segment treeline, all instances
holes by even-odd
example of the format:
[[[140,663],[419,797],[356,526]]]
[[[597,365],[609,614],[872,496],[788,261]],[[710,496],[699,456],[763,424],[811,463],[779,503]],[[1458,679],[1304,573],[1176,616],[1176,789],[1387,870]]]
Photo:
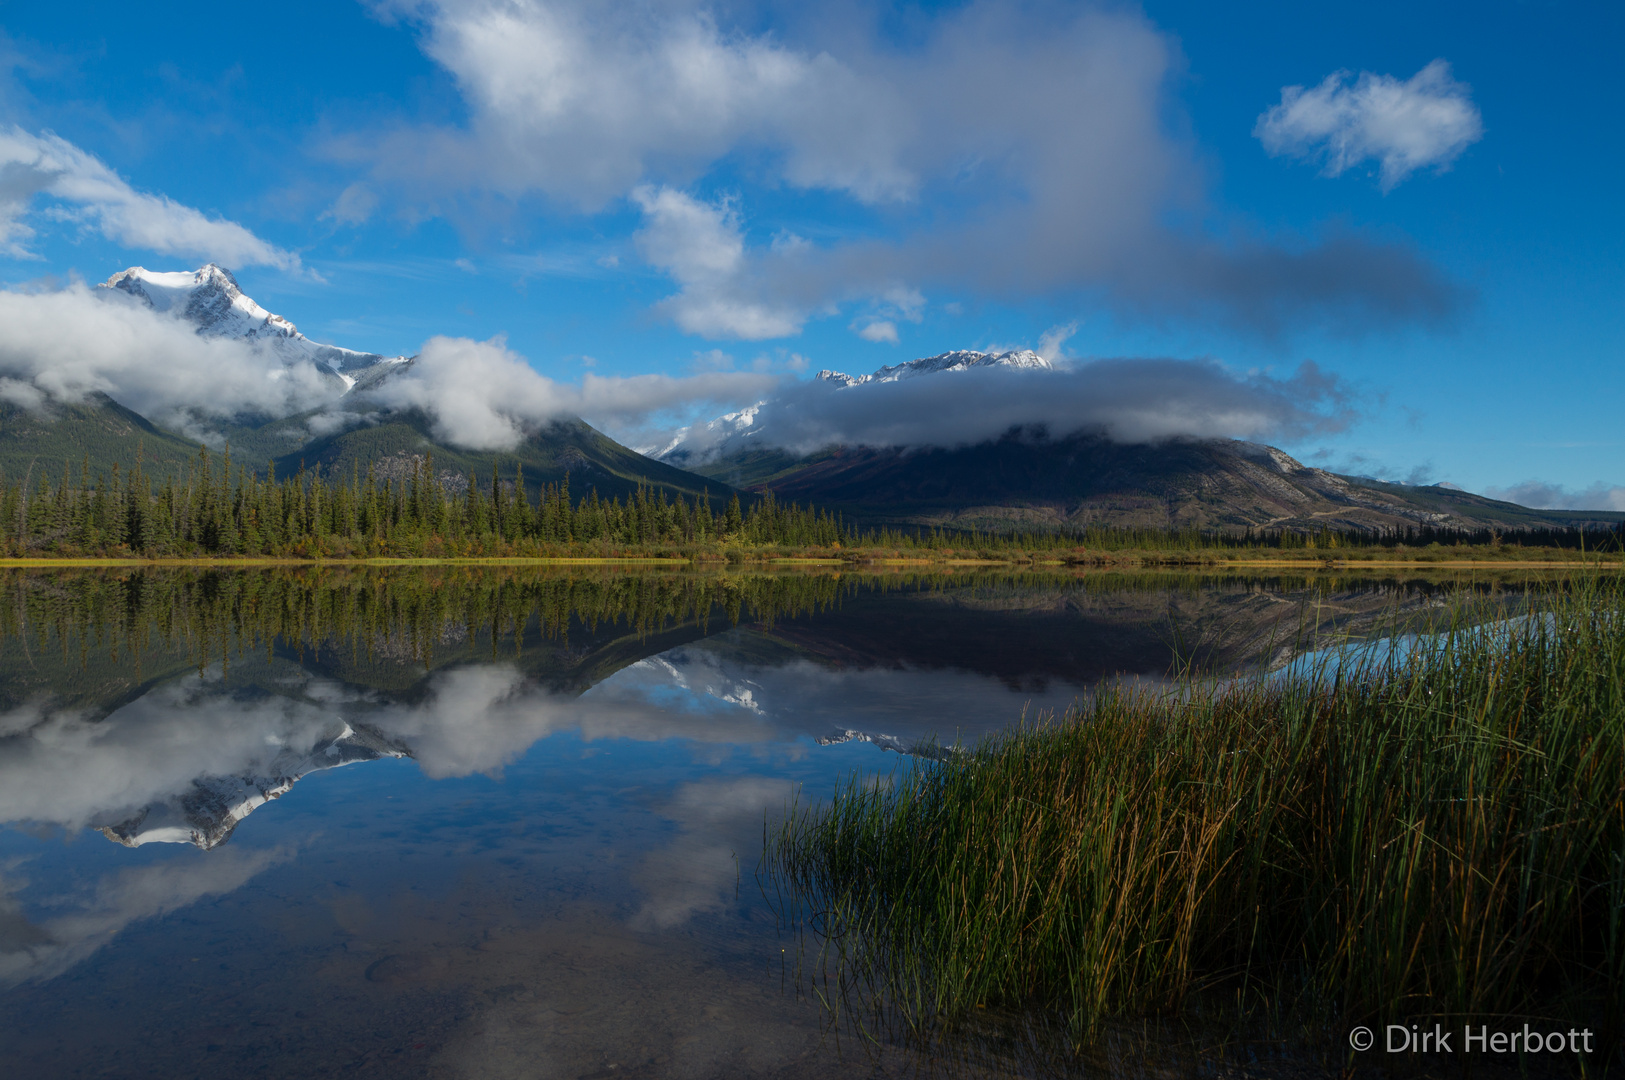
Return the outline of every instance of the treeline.
[[[1625,548],[1625,524],[1608,527],[1532,527],[1506,530],[1433,526],[1357,529],[1316,528],[1222,529],[1121,527],[1106,526],[1064,527],[1041,531],[982,532],[939,528],[850,530],[846,543],[855,548],[874,547],[889,550],[951,550],[1001,553],[1058,551],[1191,553],[1252,550],[1291,551],[1449,547],[1509,547],[1617,552]]]
[[[846,537],[840,520],[826,512],[780,503],[770,492],[744,506],[736,494],[717,508],[708,494],[689,500],[643,484],[625,499],[600,497],[596,490],[572,499],[568,477],[559,485],[527,486],[522,469],[456,490],[435,477],[432,460],[416,460],[408,476],[377,476],[372,468],[343,479],[314,469],[281,478],[231,466],[229,451],[218,465],[204,448],[183,476],[148,477],[139,467],[91,476],[87,462],[56,480],[0,482],[0,551],[11,555],[98,556],[458,557],[566,554],[584,550],[603,554],[730,541],[755,546],[834,547]]]
[[[1620,551],[1625,537],[1625,521],[1613,526],[1567,527],[1532,526],[1514,529],[1468,528],[1441,526],[1415,526],[1349,531],[1322,529],[1314,532],[1285,530],[1249,530],[1247,537],[1251,542],[1283,549],[1302,548],[1421,548],[1433,545],[1477,547],[1501,546],[1596,551]]]
[[[91,476],[88,460],[54,478],[0,478],[0,557],[165,557],[415,558],[686,554],[715,549],[775,548],[828,554],[874,550],[988,557],[1074,552],[1180,553],[1494,546],[1603,551],[1625,549],[1625,523],[1611,528],[1461,529],[1437,526],[1357,530],[1141,528],[1094,526],[1011,531],[851,526],[829,511],[780,502],[771,491],[750,499],[671,496],[663,489],[643,484],[626,497],[572,496],[568,474],[560,484],[530,485],[517,465],[511,478],[493,474],[482,483],[434,470],[432,458],[412,458],[409,468],[353,470],[348,479],[315,469],[280,478],[231,465],[229,451],[219,463],[203,447],[184,473],[152,478],[139,467]]]

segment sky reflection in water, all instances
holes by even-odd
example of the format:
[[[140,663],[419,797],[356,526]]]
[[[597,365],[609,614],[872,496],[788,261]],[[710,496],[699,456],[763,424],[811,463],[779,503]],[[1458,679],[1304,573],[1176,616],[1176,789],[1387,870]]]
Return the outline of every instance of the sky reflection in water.
[[[222,1067],[243,1075],[296,1076],[343,1068],[361,1075],[572,1076],[640,1068],[650,1075],[868,1072],[866,1056],[836,1053],[815,1006],[786,991],[775,918],[755,883],[764,819],[781,811],[798,785],[820,798],[847,772],[889,770],[905,760],[881,746],[976,738],[1021,716],[1061,711],[1103,676],[1164,674],[1180,641],[1205,648],[1215,664],[1238,666],[1280,638],[1282,618],[1301,620],[1314,591],[1232,582],[1200,589],[1140,583],[1090,591],[1062,579],[849,592],[838,605],[772,622],[680,624],[630,640],[613,626],[515,649],[511,634],[447,661],[349,662],[282,646],[155,674],[132,690],[114,677],[135,662],[90,650],[53,685],[37,676],[42,657],[14,632],[0,649],[0,995],[0,1072],[44,1076],[116,1060],[125,1075],[178,1075]],[[1345,629],[1414,601],[1403,592],[1348,588],[1319,595],[1314,618]],[[586,689],[556,677],[562,655],[576,671],[613,652]]]

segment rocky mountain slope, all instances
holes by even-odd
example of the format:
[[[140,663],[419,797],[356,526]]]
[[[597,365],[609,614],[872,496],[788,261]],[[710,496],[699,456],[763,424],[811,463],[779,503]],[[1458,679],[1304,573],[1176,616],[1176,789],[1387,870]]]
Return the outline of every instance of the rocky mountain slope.
[[[1416,488],[1344,476],[1306,466],[1277,449],[1245,442],[1180,440],[1127,446],[1085,433],[1058,440],[1016,433],[995,442],[955,449],[835,448],[802,458],[768,450],[743,453],[693,467],[695,471],[752,491],[771,487],[779,498],[840,509],[852,520],[987,529],[1106,526],[1142,527],[1371,529],[1418,526],[1519,528],[1623,520],[1618,513],[1535,510],[1443,487]]]
[[[150,472],[181,468],[197,453],[197,445],[181,436],[158,428],[142,416],[99,393],[79,403],[53,403],[45,413],[0,399],[0,482],[7,484],[26,480],[33,491],[44,476],[54,485],[61,480],[64,468],[72,470],[76,479],[82,463],[88,458],[93,472],[109,472],[114,463],[127,470],[136,460],[139,447]]]

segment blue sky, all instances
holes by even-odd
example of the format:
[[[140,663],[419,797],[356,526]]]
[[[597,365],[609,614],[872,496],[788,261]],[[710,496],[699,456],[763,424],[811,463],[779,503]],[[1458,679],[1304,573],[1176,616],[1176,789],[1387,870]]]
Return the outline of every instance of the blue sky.
[[[1624,506],[1625,214],[1616,190],[1625,160],[1617,54],[1625,13],[1604,3],[822,5],[453,1],[370,4],[328,2],[261,5],[0,4],[0,126],[28,146],[52,133],[89,190],[1,182],[0,280],[15,289],[104,278],[127,265],[188,269],[211,257],[235,270],[246,292],[317,339],[379,352],[415,353],[429,337],[495,338],[561,385],[593,376],[758,372],[793,380],[824,367],[857,372],[954,348],[1053,347],[1074,358],[1206,359],[1286,380],[1308,359],[1337,380],[1343,423],[1288,423],[1270,435],[1296,456],[1337,469],[1513,493],[1529,503]],[[202,212],[200,220],[109,211],[102,167],[131,190]],[[664,417],[710,408],[680,394]]]

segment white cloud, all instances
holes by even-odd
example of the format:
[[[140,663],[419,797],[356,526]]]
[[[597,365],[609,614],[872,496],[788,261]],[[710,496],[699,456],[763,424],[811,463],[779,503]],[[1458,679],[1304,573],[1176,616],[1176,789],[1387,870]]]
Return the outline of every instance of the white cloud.
[[[1078,321],[1074,321],[1052,327],[1040,336],[1039,345],[1036,351],[1039,355],[1053,363],[1065,358],[1063,344],[1077,333]]]
[[[1362,72],[1351,87],[1347,71],[1334,72],[1313,89],[1290,85],[1282,90],[1282,101],[1260,116],[1253,132],[1270,154],[1324,160],[1324,174],[1334,177],[1368,160],[1379,162],[1382,189],[1389,190],[1421,168],[1446,169],[1468,146],[1482,138],[1483,123],[1468,86],[1452,78],[1449,65],[1441,59],[1433,61],[1410,79],[1403,82],[1391,76]]]
[[[871,310],[854,321],[849,327],[865,340],[878,343],[899,344],[896,321],[906,321],[918,324],[923,321],[923,313],[926,302],[924,295],[917,289],[902,285],[895,285],[881,290],[870,306]]]
[[[870,342],[895,344],[899,344],[899,337],[896,326],[893,322],[885,320],[876,320],[865,323],[852,325],[859,337]]]
[[[1562,485],[1535,480],[1530,480],[1504,488],[1492,487],[1485,490],[1486,496],[1533,508],[1546,509],[1606,511],[1625,511],[1625,486],[1607,484],[1599,482],[1586,489],[1571,490]]]
[[[0,130],[0,253],[28,258],[27,243],[36,231],[22,220],[38,195],[54,199],[45,216],[96,230],[108,239],[125,246],[167,254],[197,256],[231,266],[265,265],[296,273],[302,268],[298,255],[265,242],[240,224],[208,216],[164,196],[138,192],[97,158],[54,134],[34,135],[16,126]]]
[[[422,49],[454,75],[474,115],[469,130],[404,130],[365,149],[384,175],[416,181],[437,175],[457,185],[476,175],[484,186],[512,194],[536,191],[594,210],[654,175],[687,181],[742,144],[782,154],[781,175],[797,186],[837,188],[870,202],[908,196],[918,179],[899,161],[894,133],[902,107],[891,87],[822,52],[789,49],[768,37],[725,32],[706,13],[668,5],[602,5],[581,0],[382,0],[375,9],[416,20],[423,29]]]
[[[645,215],[645,224],[635,237],[640,251],[649,263],[667,272],[681,287],[681,291],[660,304],[683,330],[711,337],[732,337],[750,340],[787,336],[799,332],[802,315],[793,307],[763,303],[750,297],[743,236],[737,215],[728,203],[708,204],[673,189],[641,187],[632,196]]]
[[[661,375],[602,377],[587,372],[579,386],[558,383],[539,374],[499,339],[484,342],[436,336],[425,343],[411,371],[385,382],[374,394],[378,400],[395,407],[423,409],[432,417],[435,435],[457,445],[482,450],[511,449],[540,424],[579,415],[620,432],[642,426],[650,416],[697,404],[730,405],[753,399],[777,381],[759,373],[715,371],[681,378]]]
[[[968,3],[923,19],[906,49],[861,19],[827,17],[812,9],[789,16],[777,37],[723,24],[689,0],[604,5],[578,0],[383,0],[378,10],[415,21],[426,52],[455,77],[471,113],[465,128],[410,128],[338,139],[329,148],[430,213],[451,213],[459,194],[520,199],[536,193],[593,212],[627,196],[643,211],[642,254],[680,287],[660,308],[686,331],[710,337],[757,339],[787,336],[845,304],[884,305],[899,293],[941,286],[955,292],[1011,298],[1082,291],[1122,308],[1213,318],[1271,331],[1307,316],[1351,330],[1449,314],[1461,295],[1407,248],[1343,235],[1312,245],[1275,243],[1267,238],[1224,239],[1167,223],[1204,219],[1202,168],[1167,97],[1178,48],[1142,15],[1119,6]],[[719,170],[771,187],[835,191],[861,202],[913,205],[884,239],[807,239],[780,228],[769,244],[746,243],[743,201],[706,202],[695,183]],[[896,322],[908,313],[870,310],[872,318]]]

